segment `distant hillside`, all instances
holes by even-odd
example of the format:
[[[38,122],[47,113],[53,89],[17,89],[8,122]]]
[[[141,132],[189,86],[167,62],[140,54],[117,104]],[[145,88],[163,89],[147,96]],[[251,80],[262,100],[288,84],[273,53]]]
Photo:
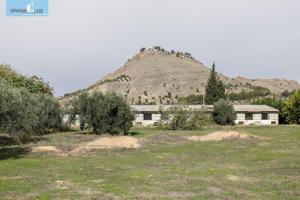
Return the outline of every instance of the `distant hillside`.
[[[0,65],[0,81],[4,82],[7,84],[17,88],[25,88],[31,92],[34,93],[43,93],[53,95],[52,93],[52,89],[49,85],[49,84],[45,82],[42,78],[35,76],[28,77],[21,74],[12,69],[9,65]]]
[[[93,85],[84,90],[90,92],[94,91],[109,92],[115,92],[120,94],[127,98],[128,102],[132,104],[138,104],[143,103],[150,104],[166,104],[175,103],[179,97],[184,97],[193,94],[204,94],[206,84],[210,71],[208,67],[204,66],[201,62],[194,59],[191,54],[172,51],[170,52],[156,46],[155,48],[143,49],[132,58],[127,61],[123,66],[114,72],[103,77]],[[265,87],[275,94],[280,94],[286,90],[291,91],[300,88],[300,86],[297,82],[277,79],[258,79],[252,80],[240,77],[234,79],[227,77],[222,74],[219,74],[220,79],[225,83],[227,93],[233,92],[237,93],[243,91],[251,91],[257,86]],[[67,94],[61,100],[62,103],[68,101],[68,99],[80,92],[81,90],[71,94]]]

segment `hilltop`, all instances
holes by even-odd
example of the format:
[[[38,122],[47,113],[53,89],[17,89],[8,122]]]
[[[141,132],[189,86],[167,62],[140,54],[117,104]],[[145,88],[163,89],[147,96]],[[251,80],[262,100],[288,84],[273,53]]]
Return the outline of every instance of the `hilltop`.
[[[197,95],[204,94],[206,83],[211,69],[207,67],[204,64],[192,57],[191,53],[185,53],[172,51],[168,51],[159,47],[155,47],[147,49],[143,48],[120,68],[114,72],[105,76],[91,86],[84,90],[91,92],[95,91],[108,92],[115,92],[125,97],[129,103],[134,104],[146,103],[147,104],[166,104],[175,103],[179,97],[183,97],[194,94]],[[233,92],[238,93],[242,91],[252,91],[257,87],[267,88],[273,94],[279,95],[286,90],[291,91],[300,88],[299,82],[277,79],[249,79],[241,77],[230,78],[220,73],[217,76],[225,83],[227,93]],[[82,91],[82,90],[70,94],[66,94],[60,101],[65,103],[68,99]]]

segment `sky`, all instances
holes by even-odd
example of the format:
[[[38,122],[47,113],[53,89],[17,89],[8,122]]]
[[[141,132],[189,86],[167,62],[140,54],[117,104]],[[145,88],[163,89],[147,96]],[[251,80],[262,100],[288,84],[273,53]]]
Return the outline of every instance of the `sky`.
[[[89,86],[105,75],[114,71],[120,67],[142,47],[160,46],[166,49],[188,52],[209,67],[215,61],[217,70],[225,75],[232,77],[241,76],[252,78],[282,78],[300,81],[300,0],[294,0],[105,0],[49,0],[49,17],[8,17],[5,13],[6,0],[0,0],[0,63],[10,64],[13,68],[27,75],[38,75],[49,81],[57,96]]]

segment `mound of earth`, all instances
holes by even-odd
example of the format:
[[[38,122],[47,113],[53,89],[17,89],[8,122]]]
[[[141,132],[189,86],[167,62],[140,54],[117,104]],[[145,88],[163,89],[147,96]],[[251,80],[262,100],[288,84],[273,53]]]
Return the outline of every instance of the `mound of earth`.
[[[211,133],[207,135],[201,136],[194,136],[188,137],[189,140],[196,141],[214,141],[229,140],[240,139],[238,140],[249,139],[266,139],[258,136],[250,135],[245,133],[241,133],[233,131],[219,131],[217,132]]]
[[[31,152],[38,153],[61,153],[61,150],[60,150],[54,146],[36,146],[31,148]]]
[[[118,148],[136,148],[140,147],[140,145],[138,141],[138,139],[132,137],[126,136],[122,136],[118,137],[113,137],[109,138],[109,137],[97,139],[91,142],[81,144],[76,148],[70,152],[68,153],[71,154],[75,154],[82,153],[96,149]]]

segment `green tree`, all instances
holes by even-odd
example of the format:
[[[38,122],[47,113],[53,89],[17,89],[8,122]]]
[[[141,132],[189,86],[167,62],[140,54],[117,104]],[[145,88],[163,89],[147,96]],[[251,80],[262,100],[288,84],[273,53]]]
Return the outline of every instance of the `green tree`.
[[[223,82],[220,80],[219,80],[217,72],[215,70],[215,64],[213,63],[209,78],[208,79],[206,87],[206,99],[205,97],[206,104],[213,104],[219,100],[221,99],[225,99],[225,88]]]
[[[47,94],[53,96],[52,92],[52,88],[50,87],[49,83],[43,82],[45,81],[41,78],[36,76],[27,77],[19,73],[18,73],[14,70],[8,65],[0,65],[0,81],[4,82],[9,85],[16,88],[26,88],[29,92],[34,93],[40,93]]]
[[[290,124],[300,124],[300,90],[294,92],[294,94],[287,99],[285,103],[283,108],[283,112],[286,118],[286,122]]]
[[[251,103],[251,104],[256,105],[268,105],[275,108],[279,110],[279,123],[282,124],[286,123],[286,117],[283,111],[283,106],[284,108],[285,103],[282,99],[278,98],[274,97],[270,98],[272,97],[265,98],[254,100]]]
[[[87,121],[88,107],[88,100],[89,102],[88,93],[86,92],[82,92],[79,96],[75,97],[72,102],[72,108],[69,113],[71,122],[75,122],[77,119],[77,115],[79,120],[80,125],[80,129],[83,130],[86,128]]]
[[[0,132],[11,136],[19,142],[26,142],[25,140],[30,138],[31,135],[35,135],[42,134],[46,133],[51,130],[58,129],[61,127],[62,119],[62,115],[60,107],[56,99],[51,96],[44,94],[39,93],[35,94],[30,92],[24,88],[16,88],[9,85],[5,82],[0,81]]]
[[[77,119],[77,115],[82,128],[86,124],[91,128],[92,128],[94,133],[99,134],[108,133],[112,134],[116,134],[122,131],[126,135],[132,126],[132,122],[134,119],[134,115],[130,107],[122,97],[114,93],[110,94],[103,94],[99,92],[95,92],[89,95],[86,93],[81,94],[79,97],[74,99],[71,104],[72,108],[70,113],[70,120],[73,121]]]
[[[216,123],[220,125],[234,125],[235,116],[235,112],[233,106],[230,102],[223,99],[220,100],[214,104],[214,108],[213,112],[212,117],[215,122]]]

